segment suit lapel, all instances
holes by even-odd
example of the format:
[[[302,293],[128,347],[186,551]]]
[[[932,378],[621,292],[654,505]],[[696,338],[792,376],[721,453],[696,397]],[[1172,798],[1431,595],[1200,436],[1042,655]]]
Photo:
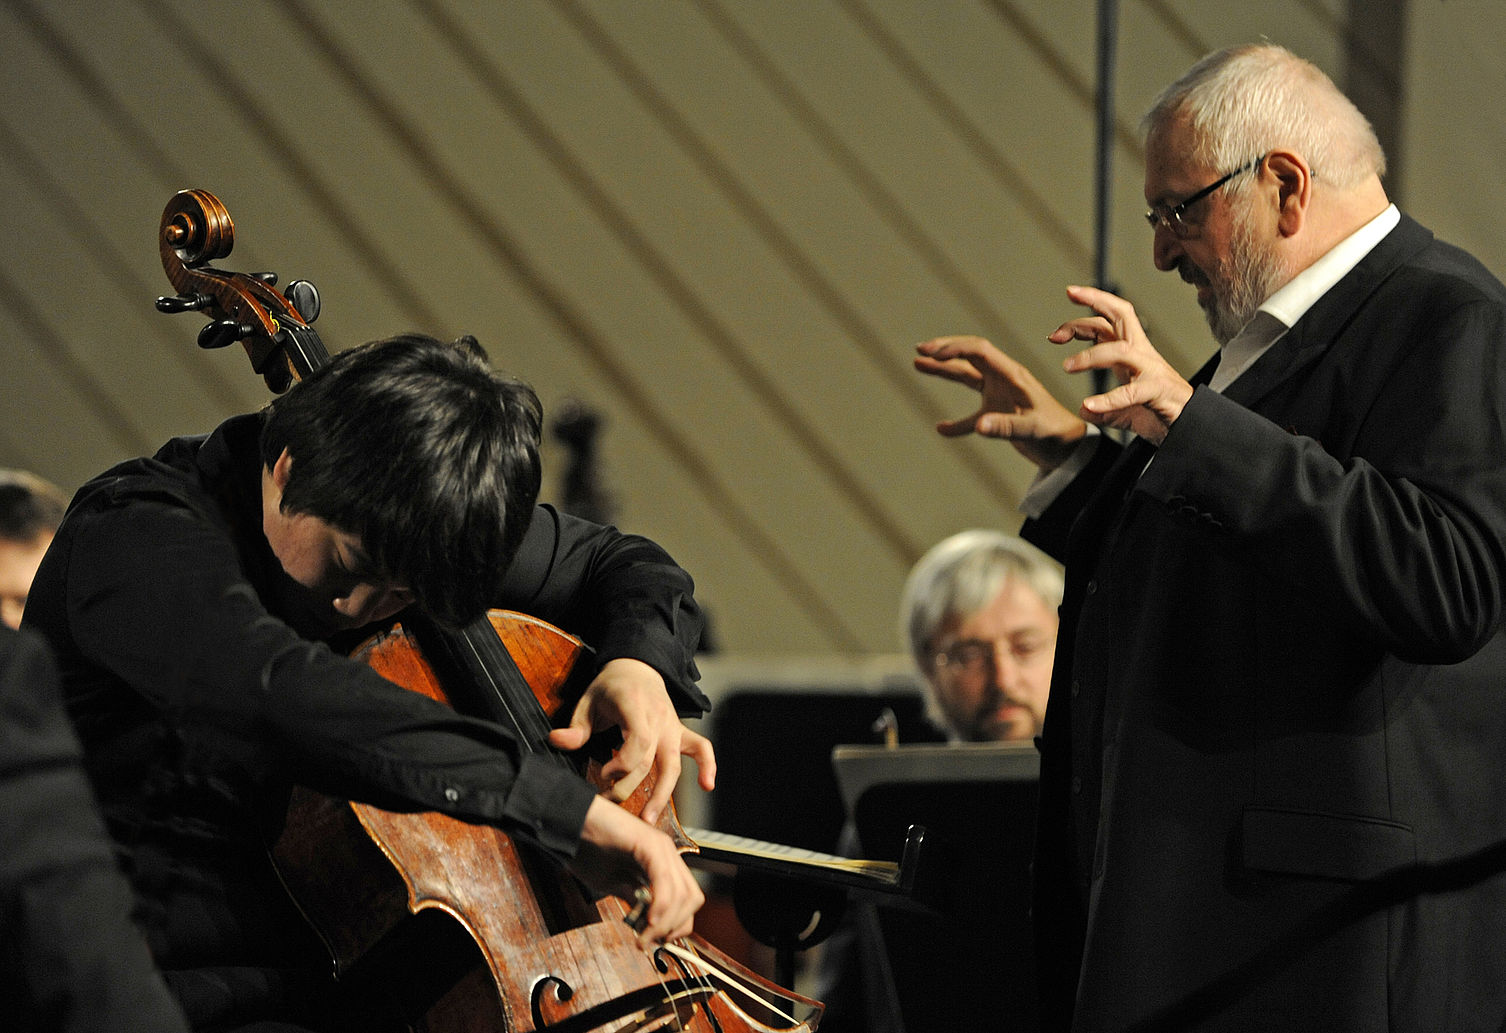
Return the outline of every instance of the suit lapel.
[[[1225,396],[1248,408],[1253,408],[1274,389],[1318,360],[1337,340],[1343,328],[1361,306],[1397,268],[1433,241],[1433,234],[1404,214],[1400,223],[1348,273],[1316,302],[1281,339],[1268,350],[1224,391]]]

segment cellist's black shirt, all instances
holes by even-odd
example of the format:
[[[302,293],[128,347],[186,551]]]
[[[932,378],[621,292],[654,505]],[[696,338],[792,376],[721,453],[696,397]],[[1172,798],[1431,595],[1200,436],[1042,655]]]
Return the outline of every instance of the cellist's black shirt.
[[[286,577],[261,532],[260,415],[233,418],[208,436],[172,440],[152,458],[123,463],[81,488],[32,587],[25,620],[46,636],[58,659],[65,696],[85,750],[86,767],[140,902],[140,918],[158,963],[198,1027],[272,1014],[278,1001],[306,998],[301,981],[328,968],[266,862],[266,838],[281,822],[291,784],[396,810],[436,810],[526,835],[561,857],[573,853],[592,793],[583,780],[522,752],[507,732],[393,685],[276,612],[278,579]],[[692,659],[702,625],[689,576],[653,543],[540,507],[495,606],[531,613],[587,640],[598,663],[622,656],[646,661],[663,675],[682,715],[703,711]]]

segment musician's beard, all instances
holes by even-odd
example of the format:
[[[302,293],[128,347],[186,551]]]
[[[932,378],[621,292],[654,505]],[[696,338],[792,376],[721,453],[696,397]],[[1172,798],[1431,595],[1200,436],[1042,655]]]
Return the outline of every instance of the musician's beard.
[[[1026,704],[1008,700],[999,700],[984,712],[979,714],[968,731],[967,739],[977,742],[997,742],[1029,740],[1040,732],[1039,724],[1034,714]]]

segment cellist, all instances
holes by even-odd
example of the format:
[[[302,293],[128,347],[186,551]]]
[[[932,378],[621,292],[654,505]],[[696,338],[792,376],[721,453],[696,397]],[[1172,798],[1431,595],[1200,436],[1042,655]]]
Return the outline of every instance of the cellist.
[[[541,408],[531,388],[493,372],[477,344],[404,335],[343,352],[257,413],[232,418],[207,435],[172,439],[154,455],[119,464],[79,490],[33,585],[25,619],[54,649],[95,790],[139,903],[139,917],[158,964],[196,1030],[335,1030],[345,1018],[331,993],[327,958],[284,893],[266,857],[266,832],[281,820],[292,784],[394,810],[434,811],[503,828],[560,859],[589,886],[626,897],[641,883],[653,893],[641,939],[648,943],[688,934],[702,895],[671,840],[649,823],[666,805],[685,755],[695,760],[703,789],[715,783],[713,748],[679,719],[705,710],[693,659],[702,624],[690,578],[657,544],[538,506]],[[602,773],[621,799],[653,769],[657,786],[640,819],[602,797],[580,777],[522,754],[506,730],[392,685],[346,653],[373,630],[415,609],[446,625],[464,623],[491,608],[521,609],[588,640],[597,669],[568,726],[550,734],[552,745],[574,750],[593,733],[617,726],[624,738]]]

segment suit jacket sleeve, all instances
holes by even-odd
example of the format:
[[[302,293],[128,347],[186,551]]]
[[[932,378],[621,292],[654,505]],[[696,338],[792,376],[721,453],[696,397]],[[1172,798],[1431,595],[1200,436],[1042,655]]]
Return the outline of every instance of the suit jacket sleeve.
[[[272,766],[312,789],[398,811],[436,810],[470,822],[506,825],[562,856],[573,855],[593,790],[584,780],[529,753],[501,726],[460,715],[446,705],[394,685],[364,664],[302,637],[268,610],[242,568],[242,557],[213,511],[182,497],[124,482],[104,484],[66,519],[38,575],[37,619],[75,670],[101,682],[121,681],[197,749],[257,772]],[[116,707],[127,705],[111,690]]]
[[[1307,412],[1271,405],[1269,418],[1202,388],[1197,391],[1136,487],[1252,556],[1252,564],[1311,597],[1314,604],[1341,618],[1359,635],[1406,662],[1451,663],[1471,657],[1500,628],[1506,603],[1506,406],[1506,307],[1494,300],[1429,295],[1426,303],[1405,308],[1392,332],[1403,344],[1393,361],[1382,348],[1361,373],[1386,380],[1377,390],[1354,389],[1368,400],[1365,411],[1304,430]]]

